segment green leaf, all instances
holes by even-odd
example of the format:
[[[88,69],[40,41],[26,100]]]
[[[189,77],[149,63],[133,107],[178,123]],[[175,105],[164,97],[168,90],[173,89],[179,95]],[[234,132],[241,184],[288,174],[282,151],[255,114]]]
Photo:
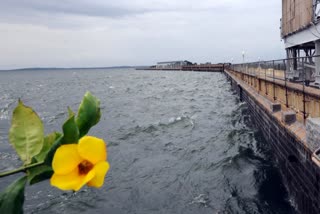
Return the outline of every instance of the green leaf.
[[[51,166],[52,164],[53,157],[57,149],[58,149],[62,142],[63,136],[62,134],[54,143],[51,147],[44,161],[46,165]]]
[[[7,187],[4,192],[1,193],[0,198],[0,213],[7,214],[19,214],[23,213],[24,194],[25,184],[26,186],[27,177],[25,176],[21,178],[20,178]]]
[[[44,160],[52,146],[57,139],[62,136],[62,134],[57,132],[54,132],[48,135],[44,138],[44,143],[42,149],[39,154],[36,155],[35,158],[37,161],[35,162],[40,162],[44,161]]]
[[[77,125],[76,124],[75,120],[75,116],[71,109],[69,107],[68,109],[69,113],[69,117],[66,121],[63,126],[63,133],[65,134],[57,136],[55,141],[52,145],[49,151],[48,151],[44,161],[46,165],[51,166],[54,155],[57,149],[63,144],[73,143],[77,143],[77,142],[79,138],[79,130]]]
[[[40,166],[39,166],[32,168],[27,171],[28,177],[28,178],[30,185],[49,179],[51,177],[53,173],[53,171],[51,167],[47,165],[42,165]]]
[[[96,125],[99,121],[101,116],[100,107],[100,101],[89,92],[87,92],[84,97],[79,107],[78,112],[78,117],[76,118],[76,122],[79,128],[80,136],[80,138],[88,133],[88,132],[92,126]]]
[[[79,130],[75,120],[75,116],[71,109],[70,108],[68,109],[69,113],[69,117],[65,123],[63,125],[63,135],[62,144],[66,144],[77,143],[79,138]]]
[[[26,106],[19,100],[18,106],[14,109],[13,114],[11,127],[9,133],[9,138],[10,142],[13,146],[23,162],[27,164],[31,163],[32,157],[38,154],[41,150],[43,146],[44,136],[44,130],[42,122],[36,113],[31,108]]]

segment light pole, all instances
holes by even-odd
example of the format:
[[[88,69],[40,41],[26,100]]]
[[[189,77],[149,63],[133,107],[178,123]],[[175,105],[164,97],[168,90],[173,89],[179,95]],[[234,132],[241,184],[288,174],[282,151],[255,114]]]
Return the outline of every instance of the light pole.
[[[242,51],[243,64],[245,61],[245,51]]]

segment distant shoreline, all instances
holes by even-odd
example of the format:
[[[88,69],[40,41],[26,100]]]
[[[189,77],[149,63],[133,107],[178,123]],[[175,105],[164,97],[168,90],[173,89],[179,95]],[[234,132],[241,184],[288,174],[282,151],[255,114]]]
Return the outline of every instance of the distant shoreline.
[[[0,70],[0,72],[3,71],[21,71],[38,70],[67,70],[80,69],[84,70],[89,69],[87,70],[92,69],[124,69],[133,68],[131,69],[144,68],[149,66],[112,66],[110,67],[74,67],[66,68],[48,67],[41,67],[27,68],[9,69],[4,69]]]

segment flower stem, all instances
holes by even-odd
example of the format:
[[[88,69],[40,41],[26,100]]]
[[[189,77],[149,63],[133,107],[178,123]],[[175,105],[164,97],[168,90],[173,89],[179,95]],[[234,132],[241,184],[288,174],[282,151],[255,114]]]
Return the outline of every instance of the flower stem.
[[[9,171],[1,173],[0,174],[0,178],[3,177],[7,176],[21,172],[26,172],[26,170],[39,166],[45,163],[43,162],[38,162],[40,163],[36,163],[25,166],[23,166],[19,168]]]

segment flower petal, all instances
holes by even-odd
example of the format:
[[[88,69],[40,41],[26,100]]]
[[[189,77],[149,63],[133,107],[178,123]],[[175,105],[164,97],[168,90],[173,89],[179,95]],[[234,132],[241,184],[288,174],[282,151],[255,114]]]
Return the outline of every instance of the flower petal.
[[[78,144],[78,151],[81,157],[89,161],[93,164],[95,165],[97,163],[101,161],[105,161],[107,157],[106,145],[104,141],[101,139],[94,137],[90,136],[86,136],[82,138],[81,138]]]
[[[78,191],[84,185],[94,177],[95,177],[95,171],[93,170],[91,170],[88,174],[84,175],[79,175],[78,169],[76,169],[71,172],[71,173],[65,175],[61,175],[54,173],[50,180],[51,185],[56,187],[62,190],[71,190]]]
[[[102,162],[98,162],[100,163],[96,164],[92,170],[93,171],[95,171],[95,177],[91,180],[89,181],[87,185],[90,186],[94,187],[98,187],[98,188],[102,186],[103,185],[105,176],[108,171],[110,167],[109,163],[104,161]]]
[[[58,148],[55,153],[54,156],[52,163],[52,167],[55,173],[63,175],[63,174],[67,174],[74,170],[83,159],[80,156],[77,149],[78,145],[76,144],[66,144],[68,145],[63,145]]]

